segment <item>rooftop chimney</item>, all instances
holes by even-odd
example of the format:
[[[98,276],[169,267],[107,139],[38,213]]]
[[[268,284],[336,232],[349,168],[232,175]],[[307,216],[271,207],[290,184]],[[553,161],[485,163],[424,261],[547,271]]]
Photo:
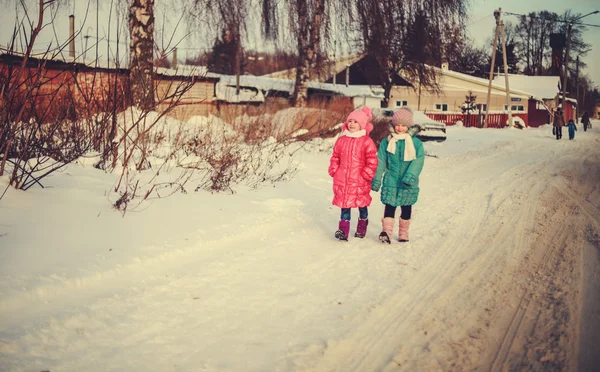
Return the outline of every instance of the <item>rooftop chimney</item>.
[[[69,28],[70,32],[69,43],[69,57],[71,57],[74,61],[75,57],[75,30],[74,19],[74,15],[70,15],[69,18]]]
[[[174,69],[178,68],[177,67],[177,48],[174,48],[173,51],[172,66],[170,66]]]

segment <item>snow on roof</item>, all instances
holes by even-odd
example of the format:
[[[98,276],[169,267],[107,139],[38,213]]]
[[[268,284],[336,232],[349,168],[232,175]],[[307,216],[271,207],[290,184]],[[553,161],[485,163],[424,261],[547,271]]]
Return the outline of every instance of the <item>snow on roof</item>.
[[[251,102],[265,102],[265,97],[262,91],[258,89],[254,89],[240,88],[239,95],[236,88],[236,87],[229,86],[224,84],[217,83],[215,91],[217,100],[220,100],[232,103]]]
[[[271,90],[291,93],[293,90],[294,84],[293,80],[269,78],[258,76],[241,75],[239,78],[240,80],[240,86],[245,87],[252,87],[263,91],[267,91]],[[226,75],[220,75],[220,80],[218,84],[221,84],[229,86],[236,86],[236,76]]]
[[[413,122],[422,124],[429,123],[433,123],[440,124],[445,126],[445,124],[439,121],[433,119],[426,115],[423,111],[419,111],[415,110],[414,112],[413,110]]]
[[[459,79],[476,83],[486,87],[489,86],[489,80],[487,79],[480,78],[469,75],[455,71],[449,70],[445,71],[439,68],[435,67],[442,76],[446,76],[455,77]],[[529,97],[533,95],[529,91],[516,88],[509,81],[510,93]],[[494,79],[492,82],[492,88],[500,89],[501,90],[505,90],[504,80],[500,83]],[[447,86],[452,87],[452,84]]]
[[[512,91],[514,89],[531,93],[531,95],[538,99],[554,99],[559,92],[558,86],[560,79],[558,76],[528,76],[524,75],[508,74],[509,80],[509,85]],[[504,74],[499,76],[495,76],[494,81],[496,84],[501,85],[503,89],[505,85],[505,78]]]
[[[366,55],[363,54],[352,55],[343,57],[327,62],[328,66],[327,79],[333,76],[346,69],[346,67],[355,63],[361,59]],[[296,67],[290,69],[278,71],[271,73],[262,75],[266,77],[277,78],[285,78],[294,80],[296,76]]]
[[[358,85],[353,85],[335,84],[316,82],[309,82],[309,88],[323,90],[342,94],[349,97],[366,97],[383,98],[383,90],[380,86]]]
[[[218,79],[221,75],[209,72],[207,66],[182,65],[178,65],[176,68],[168,68],[158,67],[156,70],[157,74],[168,76],[199,76],[201,77]]]
[[[343,84],[331,84],[311,81],[308,85],[309,89],[320,90],[339,94],[350,97],[369,97],[382,98],[382,88],[363,85],[354,85],[346,86]],[[263,76],[254,76],[242,75],[240,78],[240,87],[245,88],[252,88],[256,90],[264,92],[273,91],[286,92],[292,95],[295,82],[292,80],[271,78]],[[236,76],[224,75],[220,75],[220,80],[217,84],[217,92],[223,87],[236,87]],[[248,102],[237,98],[235,102]],[[219,99],[225,99],[220,96],[216,94]]]

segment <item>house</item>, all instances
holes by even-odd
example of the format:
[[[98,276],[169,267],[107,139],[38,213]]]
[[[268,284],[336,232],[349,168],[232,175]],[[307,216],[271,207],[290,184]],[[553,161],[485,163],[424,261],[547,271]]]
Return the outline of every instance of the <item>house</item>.
[[[394,77],[394,85],[391,91],[389,106],[393,108],[410,106],[450,125],[454,124],[462,114],[467,101],[471,102],[470,107],[475,107],[469,119],[474,122],[465,125],[474,125],[482,119],[476,117],[485,114],[488,110],[487,104],[488,88],[490,91],[489,115],[494,115],[494,126],[504,127],[510,110],[513,116],[521,119],[525,125],[536,126],[549,122],[549,116],[552,111],[552,102],[556,102],[558,77],[545,77],[536,82],[532,80],[522,81],[514,75],[515,84],[509,83],[509,103],[507,103],[507,92],[503,79],[494,79],[490,87],[489,80],[475,77],[451,70],[448,63],[443,63],[441,68],[434,67],[438,75],[437,87],[433,89],[418,89],[418,82],[400,72]],[[357,85],[368,86],[375,92],[379,91],[381,99],[383,95],[381,87],[376,88],[379,83],[378,75],[379,67],[373,57],[363,56],[344,69],[339,69],[327,82],[341,81],[351,86]],[[380,102],[373,100],[368,102],[371,107],[380,107]],[[529,89],[533,86],[540,89]]]
[[[217,98],[216,86],[221,77],[218,74],[210,73],[205,66],[199,66],[179,65],[175,68],[157,68],[154,79],[155,81],[155,101],[157,104],[156,110],[160,112],[170,107],[169,115],[180,120],[186,121],[193,116],[208,116],[216,111],[216,96]],[[177,89],[184,90],[181,94],[176,93]],[[175,97],[169,98],[174,95]]]
[[[560,88],[560,76],[532,76],[507,74],[510,88],[531,93],[529,112],[529,126],[537,126],[551,122],[553,119],[553,114],[557,108],[562,107]],[[567,119],[571,118],[575,119],[577,103],[575,99],[566,97],[565,108],[564,112]],[[506,75],[498,75],[493,79],[498,85],[505,86]]]
[[[29,57],[22,74],[16,73],[23,61],[23,56],[18,54],[0,54],[0,80],[15,79],[18,74],[21,81],[21,90],[31,90],[34,94],[34,98],[28,100],[23,119],[27,119],[37,112],[46,112],[44,120],[51,120],[68,112],[74,117],[78,115],[88,115],[112,109],[113,101],[117,106],[117,111],[123,110],[128,101],[129,69],[111,66],[105,63],[94,61],[78,61]],[[206,115],[214,110],[215,86],[220,77],[207,72],[205,68],[193,66],[181,66],[175,69],[157,68],[154,75],[156,108],[159,112],[174,104],[177,106],[169,113],[176,116],[180,114],[186,117],[193,115]],[[181,94],[172,95],[179,86]]]
[[[268,106],[279,100],[282,106],[287,106],[294,89],[295,81],[290,79],[274,78],[267,76],[256,76],[242,75],[239,79],[235,76],[221,75],[216,87],[216,101],[231,104],[244,103],[264,103]],[[346,100],[351,108],[371,104],[375,102],[380,103],[380,92],[372,90],[370,86],[348,86],[341,84],[333,84],[314,81],[310,81],[308,85],[308,103],[330,103],[334,100]],[[238,90],[238,80],[239,82],[239,93]]]
[[[0,54],[0,80],[3,85],[7,83],[19,88],[12,92],[10,100],[7,104],[8,110],[20,110],[24,106],[19,120],[27,121],[32,118],[46,122],[52,121],[62,117],[74,118],[80,115],[91,115],[112,108],[114,103],[119,111],[124,108],[123,93],[126,89],[128,84],[128,71],[120,68],[109,68],[105,66],[91,66],[81,63],[74,63],[66,60],[42,58],[30,56],[23,65],[24,59],[23,55],[12,53]]]

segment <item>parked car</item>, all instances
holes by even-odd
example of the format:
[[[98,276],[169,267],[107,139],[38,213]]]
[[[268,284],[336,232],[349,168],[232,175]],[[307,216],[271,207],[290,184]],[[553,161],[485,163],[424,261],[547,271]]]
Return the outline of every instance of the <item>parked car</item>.
[[[413,113],[413,120],[418,131],[415,136],[423,141],[434,141],[441,142],[446,140],[446,125],[430,118],[421,111],[414,110]],[[388,124],[395,111],[394,109],[374,109],[373,112],[374,117],[373,121],[375,126],[381,126],[383,124]]]

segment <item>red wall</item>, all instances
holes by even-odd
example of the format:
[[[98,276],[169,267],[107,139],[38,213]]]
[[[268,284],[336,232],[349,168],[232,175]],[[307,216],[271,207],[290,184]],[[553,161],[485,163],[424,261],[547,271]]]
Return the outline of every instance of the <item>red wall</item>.
[[[528,113],[529,119],[527,124],[531,127],[538,127],[542,125],[550,123],[550,114],[544,106],[540,104],[536,100],[530,99],[528,103]],[[540,109],[539,107],[543,107]]]

